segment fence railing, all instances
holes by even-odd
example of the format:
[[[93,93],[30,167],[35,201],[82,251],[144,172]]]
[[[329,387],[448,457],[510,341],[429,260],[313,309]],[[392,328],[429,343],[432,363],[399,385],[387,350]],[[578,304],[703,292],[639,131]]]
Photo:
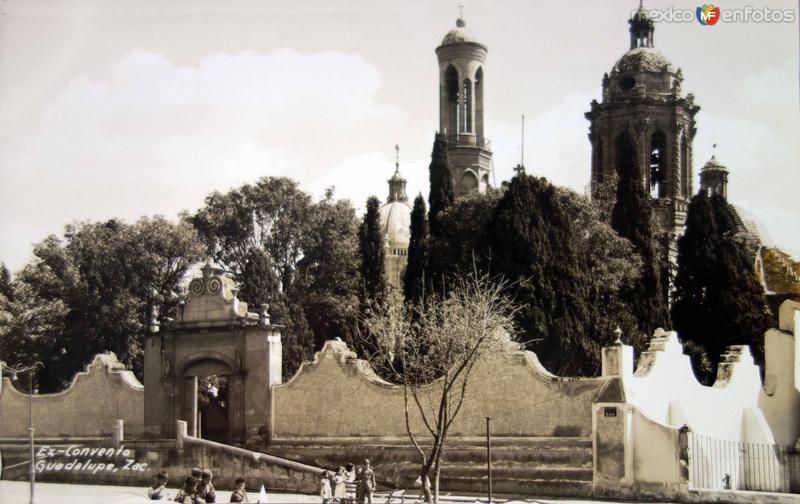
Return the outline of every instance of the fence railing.
[[[800,493],[800,450],[795,446],[785,446],[756,443],[746,443],[716,439],[691,432],[689,436],[689,472],[690,484],[694,489],[764,491],[788,493]]]

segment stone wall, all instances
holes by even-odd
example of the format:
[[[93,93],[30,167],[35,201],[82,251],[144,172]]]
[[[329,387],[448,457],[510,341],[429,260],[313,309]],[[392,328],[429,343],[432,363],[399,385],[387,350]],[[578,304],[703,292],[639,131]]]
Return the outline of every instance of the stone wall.
[[[143,425],[144,388],[130,371],[126,370],[113,354],[98,354],[84,372],[77,373],[68,389],[58,393],[35,395],[32,400],[32,413],[37,437],[57,437],[61,436],[82,437],[111,436],[116,419],[122,419],[128,425]],[[0,438],[28,437],[28,425],[29,395],[16,390],[9,378],[3,378],[3,385],[0,391]],[[24,385],[27,378],[21,377]]]
[[[719,366],[716,380],[713,386],[705,386],[696,381],[688,355],[683,355],[683,350],[675,332],[666,332],[659,329],[654,336],[647,351],[643,352],[634,373],[633,353],[630,347],[622,347],[621,374],[627,403],[636,406],[645,416],[666,426],[679,427],[685,424],[697,433],[723,440],[753,442],[773,442],[769,429],[765,431],[744,428],[743,417],[745,411],[754,410],[756,415],[762,414],[758,407],[758,400],[761,389],[761,381],[758,367],[754,364],[748,346],[734,346],[728,347]]]
[[[366,362],[359,360],[341,341],[328,341],[312,362],[304,364],[293,378],[284,384],[273,386],[272,425],[271,439],[275,441],[298,439],[339,439],[345,442],[361,442],[366,439],[406,439],[406,433],[402,387],[390,384],[378,377]],[[463,407],[451,428],[450,437],[484,437],[487,417],[493,418],[493,435],[509,437],[589,437],[592,430],[592,403],[608,380],[604,378],[561,378],[548,373],[532,352],[516,351],[509,355],[496,357],[476,363]],[[412,403],[411,431],[421,434],[425,429]]]

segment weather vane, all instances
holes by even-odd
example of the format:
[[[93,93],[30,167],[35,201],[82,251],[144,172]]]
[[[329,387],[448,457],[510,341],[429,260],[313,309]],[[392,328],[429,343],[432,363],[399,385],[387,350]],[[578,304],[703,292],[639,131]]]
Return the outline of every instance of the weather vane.
[[[399,144],[397,144],[395,145],[396,155],[396,171],[400,170],[399,169]]]
[[[459,5],[460,14],[459,15],[460,18],[463,18],[463,13],[464,5]]]

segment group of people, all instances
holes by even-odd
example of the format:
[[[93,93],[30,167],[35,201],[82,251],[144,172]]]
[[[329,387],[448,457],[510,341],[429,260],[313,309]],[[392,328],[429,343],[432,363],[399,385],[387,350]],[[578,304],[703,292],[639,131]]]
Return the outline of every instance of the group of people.
[[[345,502],[362,504],[367,503],[372,504],[373,493],[376,486],[375,474],[368,459],[364,462],[364,467],[357,470],[353,464],[349,462],[345,467],[340,467],[336,473],[332,474],[328,471],[324,471],[320,483],[320,495],[324,504],[336,502]]]
[[[154,478],[154,482],[148,489],[148,496],[150,500],[170,501],[182,504],[205,504],[216,503],[216,493],[212,481],[213,475],[209,469],[192,468],[190,476],[185,478],[183,487],[171,500],[167,494],[168,475],[163,471],[158,473]],[[235,480],[236,487],[231,496],[230,503],[246,502],[249,498],[245,489],[246,482],[245,478],[240,477]]]

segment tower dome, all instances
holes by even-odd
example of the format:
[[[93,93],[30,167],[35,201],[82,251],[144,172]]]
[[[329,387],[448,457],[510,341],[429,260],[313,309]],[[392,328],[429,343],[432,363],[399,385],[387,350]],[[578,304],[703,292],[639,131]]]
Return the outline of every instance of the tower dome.
[[[456,27],[447,32],[442,41],[441,46],[466,43],[471,44],[477,44],[485,49],[485,46],[478,41],[467,27],[463,18],[459,17],[456,22]]]
[[[380,209],[380,218],[381,228],[384,240],[385,269],[389,283],[392,287],[402,289],[403,276],[407,262],[407,257],[410,238],[410,217],[412,209],[408,203],[408,199],[406,195],[406,179],[399,173],[399,160],[397,160],[395,172],[388,181],[389,187],[389,195],[386,202]],[[397,151],[399,156],[399,147],[395,146]]]

